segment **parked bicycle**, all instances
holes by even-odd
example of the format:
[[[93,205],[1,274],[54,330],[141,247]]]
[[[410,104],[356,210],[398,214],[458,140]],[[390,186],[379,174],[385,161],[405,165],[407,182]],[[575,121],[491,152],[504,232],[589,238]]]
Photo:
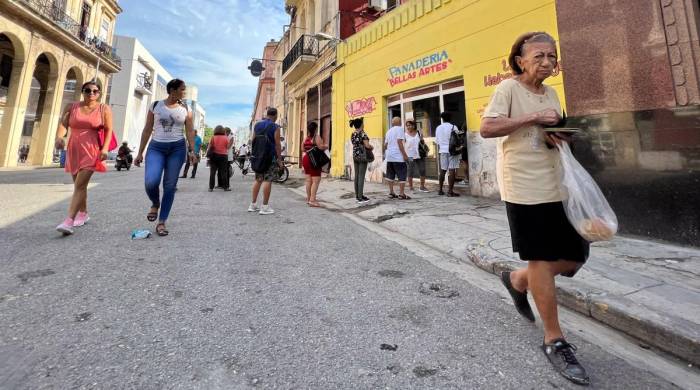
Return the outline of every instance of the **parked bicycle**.
[[[285,156],[283,156],[284,166],[275,172],[275,174],[273,177],[273,181],[279,183],[283,183],[287,181],[289,177],[289,171],[288,167],[297,163],[288,161],[287,161]],[[251,171],[250,164],[250,160],[249,156],[236,156],[233,163],[241,172],[245,176]]]

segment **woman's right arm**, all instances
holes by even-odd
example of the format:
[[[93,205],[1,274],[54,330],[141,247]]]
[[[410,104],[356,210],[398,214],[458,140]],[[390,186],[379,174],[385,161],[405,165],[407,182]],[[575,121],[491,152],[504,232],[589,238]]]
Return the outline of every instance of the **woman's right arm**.
[[[143,152],[151,136],[153,129],[154,119],[154,115],[150,110],[147,114],[147,119],[142,133],[139,150],[138,154],[135,160],[135,163],[138,167],[143,160]]]
[[[62,149],[65,145],[63,139],[67,134],[68,132],[70,113],[72,105],[68,105],[65,109],[63,113],[59,122],[57,130],[55,143],[57,149]]]
[[[559,113],[552,109],[542,111],[533,113],[517,118],[502,117],[488,118],[483,118],[480,129],[480,135],[484,138],[492,138],[506,136],[523,127],[534,125],[554,125],[558,123],[560,119]]]

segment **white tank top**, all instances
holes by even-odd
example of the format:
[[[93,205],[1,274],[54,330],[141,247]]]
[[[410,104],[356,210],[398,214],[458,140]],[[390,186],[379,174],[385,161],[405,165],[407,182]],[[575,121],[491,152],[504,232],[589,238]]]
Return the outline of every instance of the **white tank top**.
[[[184,139],[184,128],[188,112],[187,105],[181,104],[173,108],[169,108],[164,100],[156,102],[155,107],[151,106],[150,110],[154,115],[154,131],[152,137],[153,140],[159,142],[174,142]]]

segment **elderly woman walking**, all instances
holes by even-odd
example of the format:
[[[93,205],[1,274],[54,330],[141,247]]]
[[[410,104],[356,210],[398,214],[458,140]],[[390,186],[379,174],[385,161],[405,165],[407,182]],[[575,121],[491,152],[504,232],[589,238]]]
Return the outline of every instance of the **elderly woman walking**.
[[[555,90],[542,83],[557,70],[558,58],[555,40],[545,32],[526,33],[517,39],[510,52],[509,63],[515,76],[500,83],[497,87],[484,114],[480,132],[484,138],[498,137],[497,150],[497,174],[501,197],[505,202],[511,232],[513,251],[519,253],[520,259],[528,261],[527,267],[513,272],[502,272],[501,279],[514,301],[517,311],[531,322],[535,319],[527,299],[527,290],[531,292],[543,323],[544,333],[543,351],[558,372],[571,381],[580,384],[589,384],[589,377],[575,356],[576,347],[565,340],[558,318],[555,282],[557,274],[572,278],[588,258],[589,245],[570,224],[565,214],[560,186],[560,156],[556,144],[569,141],[564,135],[544,131],[543,126],[552,126],[560,121],[561,106]]]
[[[67,157],[65,165],[65,171],[71,173],[74,184],[74,190],[67,218],[55,229],[65,235],[73,234],[73,228],[83,226],[90,219],[87,212],[87,188],[93,173],[97,170],[97,165],[107,158],[110,141],[112,137],[112,113],[110,107],[99,102],[101,90],[98,84],[92,80],[82,85],[83,101],[66,106],[58,126],[56,141],[56,149],[63,149],[65,145],[63,138],[70,127],[70,136],[67,148]],[[103,127],[105,135],[103,144],[100,144],[98,132]]]

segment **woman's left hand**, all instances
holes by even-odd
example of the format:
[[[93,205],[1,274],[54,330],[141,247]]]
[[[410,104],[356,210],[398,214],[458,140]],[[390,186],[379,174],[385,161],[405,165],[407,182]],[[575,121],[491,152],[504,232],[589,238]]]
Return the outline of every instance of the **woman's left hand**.
[[[103,151],[100,152],[100,159],[101,161],[105,161],[108,157],[108,152],[103,150]]]

